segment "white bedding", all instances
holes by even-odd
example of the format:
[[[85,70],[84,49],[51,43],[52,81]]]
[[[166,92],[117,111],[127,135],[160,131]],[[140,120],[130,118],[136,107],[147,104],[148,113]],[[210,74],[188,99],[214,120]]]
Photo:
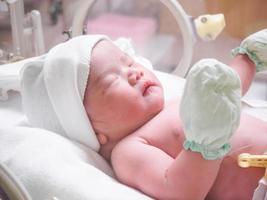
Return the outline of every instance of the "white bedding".
[[[112,170],[108,164],[101,156],[87,148],[79,145],[51,132],[35,128],[28,127],[24,116],[21,109],[19,93],[14,91],[8,91],[8,101],[0,101],[0,162],[4,162],[17,176],[21,181],[29,192],[33,199],[52,199],[54,198],[67,200],[82,199],[99,200],[103,199],[130,200],[151,199],[137,191],[132,189],[117,182],[114,178]],[[185,80],[162,72],[155,72],[162,82],[165,92],[165,98],[167,99],[173,96],[181,96]],[[259,108],[253,109],[244,105],[246,111],[267,121],[267,112],[266,108]],[[0,79],[5,72],[4,68],[0,66]],[[14,69],[13,74],[18,72]]]
[[[121,184],[114,179],[114,175],[112,170],[106,161],[98,154],[88,148],[82,146],[54,133],[40,129],[28,127],[24,117],[20,109],[19,93],[15,92],[9,92],[9,102],[0,102],[0,118],[1,122],[0,133],[0,161],[6,164],[9,168],[20,180],[33,199],[47,200],[54,199],[75,200],[88,199],[92,200],[111,199],[117,200],[130,199],[130,200],[151,199],[139,192]]]

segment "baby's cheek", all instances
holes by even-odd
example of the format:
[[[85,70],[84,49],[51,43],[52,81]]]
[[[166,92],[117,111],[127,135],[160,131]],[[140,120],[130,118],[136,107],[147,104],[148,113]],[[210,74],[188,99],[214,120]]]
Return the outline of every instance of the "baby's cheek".
[[[164,98],[163,92],[160,88],[156,88],[154,92],[150,96],[145,99],[148,106],[156,110],[162,110],[162,109],[164,106],[165,101]]]

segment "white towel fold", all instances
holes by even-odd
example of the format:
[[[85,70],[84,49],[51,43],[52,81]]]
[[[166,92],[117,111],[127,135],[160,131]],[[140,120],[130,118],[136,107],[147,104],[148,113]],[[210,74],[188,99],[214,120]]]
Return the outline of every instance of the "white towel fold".
[[[27,190],[33,200],[81,200],[85,199],[92,200],[121,200],[125,199],[130,200],[150,199],[150,198],[128,187],[121,184],[113,178],[113,171],[107,163],[99,154],[87,147],[71,141],[61,136],[42,129],[26,127],[12,127],[8,128],[0,128],[0,162],[3,162],[16,176]]]

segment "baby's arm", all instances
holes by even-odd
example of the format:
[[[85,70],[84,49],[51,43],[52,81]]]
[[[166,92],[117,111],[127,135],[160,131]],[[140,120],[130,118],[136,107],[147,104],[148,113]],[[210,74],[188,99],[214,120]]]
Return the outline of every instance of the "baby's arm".
[[[221,160],[203,160],[201,154],[185,150],[181,147],[184,141],[184,136],[182,126],[179,117],[179,99],[175,99],[172,103],[166,103],[165,109],[135,133],[120,142],[113,150],[111,159],[114,170],[120,181],[126,184],[136,188],[157,199],[178,199],[193,200],[204,199],[211,187],[217,175]]]
[[[249,58],[246,54],[239,54],[241,55],[237,55],[230,63],[229,66],[235,70],[239,75],[241,81],[241,85],[242,95],[243,95],[246,93],[250,86],[252,82],[256,72],[256,68],[255,65]]]
[[[247,37],[241,42],[240,46],[232,50],[232,55],[236,56],[230,64],[231,67],[237,71],[240,77],[242,84],[242,94],[244,95],[248,89],[256,72],[259,72],[267,69],[267,29],[266,29],[259,31]]]
[[[112,164],[116,174],[120,181],[132,187],[134,187],[157,199],[170,199],[199,200],[204,199],[211,187],[217,175],[220,166],[221,160],[215,160],[211,161],[203,159],[199,153],[183,150],[179,154],[175,159],[162,150],[147,143],[145,139],[133,136],[126,139],[116,146],[112,153]],[[163,127],[159,130],[159,126],[154,126],[155,134],[159,131],[163,131]],[[152,127],[150,131],[154,131]]]

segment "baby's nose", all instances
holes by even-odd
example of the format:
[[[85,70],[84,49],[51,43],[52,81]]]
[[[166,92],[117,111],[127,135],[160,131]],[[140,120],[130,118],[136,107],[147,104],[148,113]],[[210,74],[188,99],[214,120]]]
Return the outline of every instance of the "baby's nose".
[[[135,85],[139,79],[143,76],[143,71],[139,69],[135,69],[131,68],[128,73],[128,81],[130,85]]]

